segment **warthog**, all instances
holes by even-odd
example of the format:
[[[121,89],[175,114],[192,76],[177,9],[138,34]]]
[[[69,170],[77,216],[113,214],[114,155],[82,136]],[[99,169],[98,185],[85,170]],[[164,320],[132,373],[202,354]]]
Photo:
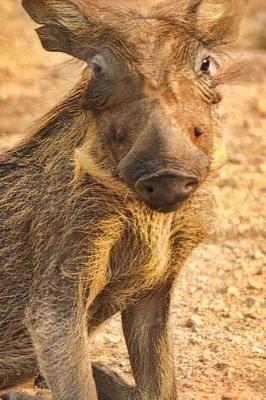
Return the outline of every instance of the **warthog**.
[[[65,52],[87,63],[82,79],[67,97],[41,120],[35,133],[17,147],[2,155],[0,165],[0,214],[1,218],[0,247],[0,389],[8,388],[36,375],[40,371],[45,378],[55,400],[175,400],[176,396],[173,357],[168,325],[172,289],[180,269],[194,248],[207,236],[212,218],[213,199],[211,185],[215,172],[225,161],[217,113],[217,104],[221,99],[218,88],[226,76],[216,58],[215,51],[235,38],[239,18],[234,1],[218,0],[179,1],[147,10],[96,7],[93,2],[60,0],[23,0],[23,7],[39,25],[37,32],[46,50]],[[136,385],[130,386],[116,374],[90,360],[90,337],[103,322],[117,312],[121,312],[123,328]],[[2,399],[26,399],[31,396],[7,391]]]

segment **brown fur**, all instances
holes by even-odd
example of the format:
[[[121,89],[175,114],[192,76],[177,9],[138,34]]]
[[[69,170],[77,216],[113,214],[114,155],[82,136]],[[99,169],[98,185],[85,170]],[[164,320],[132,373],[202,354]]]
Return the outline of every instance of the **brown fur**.
[[[233,14],[214,23],[206,12],[209,0],[189,3],[189,12],[185,2],[174,3],[167,8],[158,7],[144,17],[129,10],[108,12],[105,8],[98,8],[90,29],[90,39],[86,40],[87,20],[67,1],[24,1],[25,7],[42,27],[39,33],[45,48],[64,51],[84,60],[98,42],[106,39],[109,47],[125,61],[129,72],[143,71],[143,78],[134,80],[134,88],[139,87],[145,99],[143,124],[138,127],[127,108],[135,107],[136,101],[112,106],[116,122],[122,123],[118,128],[128,129],[131,139],[121,150],[113,149],[114,143],[105,139],[110,127],[109,110],[96,105],[95,93],[89,90],[92,76],[87,68],[80,82],[63,102],[40,121],[35,133],[16,148],[2,155],[0,165],[0,215],[1,219],[0,250],[0,389],[33,377],[41,369],[56,400],[78,399],[103,400],[174,400],[176,396],[171,340],[168,331],[168,317],[173,284],[182,266],[195,247],[206,238],[213,221],[213,199],[211,187],[215,172],[224,163],[225,157],[215,112],[212,108],[219,98],[215,88],[208,81],[198,81],[184,74],[180,80],[178,69],[174,74],[167,68],[172,80],[167,90],[161,89],[159,59],[150,64],[148,57],[149,41],[141,43],[140,36],[148,34],[154,25],[146,25],[145,18],[155,20],[155,33],[162,42],[164,35],[183,44],[177,53],[171,55],[181,70],[193,56],[196,42],[206,43],[209,47],[226,42]],[[155,152],[161,160],[163,149],[147,138],[154,121],[168,130],[168,137],[158,132],[166,157],[159,167],[163,168],[170,163],[176,168],[200,174],[200,186],[178,210],[168,213],[154,211],[141,201],[129,185],[117,175],[117,167],[129,154],[137,160],[139,148],[149,154]],[[136,388],[129,386],[115,374],[96,364],[91,364],[89,350],[90,336],[106,319],[120,311]],[[199,120],[199,111],[202,124],[209,136],[198,143],[190,137],[188,122]],[[51,34],[58,30],[59,42],[63,31],[70,38],[64,45],[56,43]],[[87,18],[93,6],[88,2],[77,2],[83,9]],[[184,134],[168,139],[177,127],[182,127]],[[130,95],[122,85],[118,92],[123,100]],[[204,32],[201,23],[204,19],[209,21]],[[136,26],[142,26],[143,32],[138,37]],[[120,30],[116,29],[122,21],[127,21]],[[200,6],[200,17],[196,23],[197,10]],[[203,172],[206,159],[208,163],[207,172]],[[161,47],[169,56],[169,47]],[[132,136],[138,129],[140,133],[137,138]]]

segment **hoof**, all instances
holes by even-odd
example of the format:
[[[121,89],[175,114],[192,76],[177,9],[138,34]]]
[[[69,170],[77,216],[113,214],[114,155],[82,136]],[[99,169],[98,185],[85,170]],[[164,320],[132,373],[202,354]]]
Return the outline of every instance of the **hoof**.
[[[33,400],[38,398],[36,396],[32,396],[25,393],[17,392],[7,392],[2,394],[1,393],[0,398],[2,400]]]
[[[35,395],[30,395],[26,393],[20,392],[7,392],[0,394],[0,400],[51,400],[51,397],[50,392],[46,391],[43,392],[39,392]]]

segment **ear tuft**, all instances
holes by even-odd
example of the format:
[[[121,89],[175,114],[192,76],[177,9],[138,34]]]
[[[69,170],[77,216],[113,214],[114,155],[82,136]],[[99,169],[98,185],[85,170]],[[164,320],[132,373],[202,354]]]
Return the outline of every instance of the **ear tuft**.
[[[87,24],[87,19],[80,10],[77,5],[72,2],[68,0],[22,0],[22,4],[24,8],[34,21],[39,24],[43,24],[52,23],[61,25],[67,28],[72,30],[85,28]]]
[[[42,26],[36,29],[44,48],[49,51],[56,51],[66,53],[88,62],[89,54],[89,49],[85,48],[86,37],[92,24],[77,6],[69,0],[22,0],[22,4],[24,8],[34,21]]]
[[[40,3],[45,3],[43,2],[31,0],[22,0],[22,5],[25,10],[36,23],[40,24],[44,23],[45,18],[46,20],[44,13],[46,9],[47,12],[47,7],[43,9],[43,7],[40,7]],[[40,14],[40,10],[42,9],[42,11]]]
[[[227,44],[236,40],[238,36],[241,17],[243,13],[244,0],[202,0],[200,1],[196,1],[196,11],[194,8],[194,11],[197,23],[198,29],[204,33],[208,42],[215,44]]]
[[[45,50],[53,52],[65,52],[70,53],[71,51],[71,42],[70,37],[67,31],[58,26],[49,25],[45,25],[36,29],[36,31],[38,35]]]

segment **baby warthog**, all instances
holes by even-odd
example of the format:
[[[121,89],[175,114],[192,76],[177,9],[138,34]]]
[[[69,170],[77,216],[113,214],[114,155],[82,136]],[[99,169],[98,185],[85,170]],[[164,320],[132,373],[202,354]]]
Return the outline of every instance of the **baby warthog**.
[[[194,248],[207,236],[212,218],[211,182],[215,172],[225,162],[217,115],[217,103],[222,99],[217,89],[227,76],[216,59],[217,50],[235,38],[239,18],[234,2],[227,0],[178,1],[146,10],[113,7],[101,8],[88,1],[46,0],[23,0],[23,7],[38,25],[37,32],[45,49],[67,53],[88,63],[82,78],[67,98],[42,119],[34,134],[14,149],[1,156],[0,221],[0,389],[9,388],[37,375],[38,371],[44,376],[55,400],[175,400],[177,396],[174,373],[174,360],[168,328],[169,310],[173,285],[180,269]],[[136,385],[131,387],[112,371],[90,360],[90,337],[102,323],[117,312],[121,312],[123,328]],[[1,396],[5,399],[28,399],[32,396],[7,392]]]

